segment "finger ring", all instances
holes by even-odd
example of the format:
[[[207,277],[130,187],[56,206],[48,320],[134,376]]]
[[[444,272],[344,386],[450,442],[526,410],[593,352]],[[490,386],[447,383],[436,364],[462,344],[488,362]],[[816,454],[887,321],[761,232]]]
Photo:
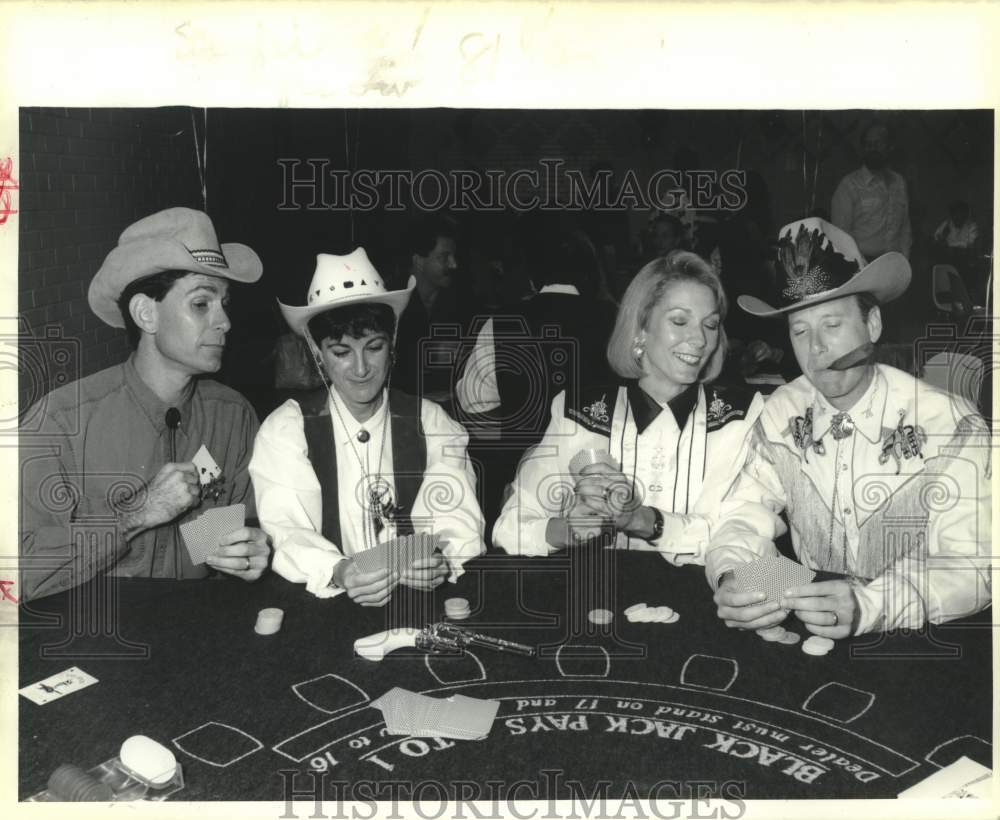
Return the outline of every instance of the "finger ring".
[[[245,557],[246,565],[244,569],[245,572],[250,570],[251,568],[251,561],[249,557]]]
[[[837,626],[839,623],[839,616],[837,612],[832,612],[834,619],[832,626]]]

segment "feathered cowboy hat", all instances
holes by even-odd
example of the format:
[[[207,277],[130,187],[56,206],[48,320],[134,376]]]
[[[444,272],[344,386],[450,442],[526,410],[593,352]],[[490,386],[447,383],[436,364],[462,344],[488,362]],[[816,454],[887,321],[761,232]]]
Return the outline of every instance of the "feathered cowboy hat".
[[[384,303],[393,308],[397,319],[405,308],[415,283],[412,278],[405,290],[387,291],[381,278],[361,246],[348,255],[318,254],[316,268],[309,286],[306,306],[290,306],[278,301],[281,312],[292,330],[299,335],[305,336],[308,323],[314,316],[330,310],[362,302]]]
[[[120,236],[117,247],[110,252],[91,282],[88,292],[88,302],[93,312],[109,326],[123,328],[125,324],[116,302],[129,284],[144,277],[169,270],[181,270],[221,277],[240,282],[255,282],[262,275],[262,264],[256,253],[248,246],[238,243],[219,244],[213,224],[207,214],[192,209],[178,207],[164,210],[146,217],[128,227]]]
[[[779,233],[778,274],[786,280],[780,294],[781,305],[775,308],[755,296],[741,295],[737,301],[741,308],[758,317],[773,317],[856,293],[870,292],[879,303],[886,303],[900,296],[910,284],[911,270],[907,258],[898,252],[889,252],[868,263],[862,255],[852,237],[842,230],[820,218],[808,218],[785,225]]]

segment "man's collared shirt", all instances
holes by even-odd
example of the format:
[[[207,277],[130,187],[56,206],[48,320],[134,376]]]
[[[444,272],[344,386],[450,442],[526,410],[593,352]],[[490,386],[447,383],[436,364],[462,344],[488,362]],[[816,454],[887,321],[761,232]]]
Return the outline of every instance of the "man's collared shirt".
[[[863,166],[843,177],[832,198],[831,221],[853,237],[863,255],[870,261],[888,251],[897,251],[909,257],[912,242],[906,181],[897,172],[886,169],[888,183],[881,174],[873,174],[867,167]]]
[[[247,468],[257,424],[253,409],[239,393],[209,379],[194,379],[177,405],[181,420],[175,435],[175,462],[189,462],[203,444],[222,470],[222,494],[216,501],[206,501],[171,524],[162,525],[138,534],[127,543],[117,530],[118,514],[142,504],[144,489],[170,459],[170,435],[165,418],[169,407],[143,382],[131,359],[53,391],[23,417],[19,440],[22,493],[21,559],[25,597],[39,597],[82,583],[101,570],[128,577],[197,578],[208,574],[204,565],[193,566],[175,525],[199,515],[207,507],[246,503],[248,517],[255,515]],[[80,548],[96,534],[102,550]]]
[[[989,604],[990,504],[990,442],[985,422],[966,401],[937,390],[894,368],[877,364],[872,383],[844,419],[803,376],[777,390],[768,401],[754,433],[754,447],[738,481],[723,501],[718,529],[713,532],[706,565],[708,580],[715,587],[723,573],[740,563],[775,554],[774,540],[787,531],[780,514],[787,515],[794,551],[805,566],[861,579],[855,590],[862,610],[858,633],[892,627],[917,628],[927,620],[941,622],[974,613]]]

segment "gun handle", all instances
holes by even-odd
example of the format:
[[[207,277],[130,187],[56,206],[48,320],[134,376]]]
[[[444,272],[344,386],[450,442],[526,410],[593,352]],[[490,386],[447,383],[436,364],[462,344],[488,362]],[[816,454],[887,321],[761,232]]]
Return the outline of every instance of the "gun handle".
[[[415,628],[396,628],[357,639],[354,644],[355,653],[368,660],[376,662],[381,661],[385,655],[397,649],[405,647],[414,647],[420,630]]]

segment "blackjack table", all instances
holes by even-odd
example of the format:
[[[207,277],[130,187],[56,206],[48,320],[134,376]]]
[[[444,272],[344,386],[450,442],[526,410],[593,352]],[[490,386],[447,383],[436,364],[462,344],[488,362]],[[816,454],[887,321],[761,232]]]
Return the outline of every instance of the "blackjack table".
[[[98,682],[41,706],[19,697],[19,794],[22,801],[45,789],[50,773],[66,762],[86,769],[115,757],[126,737],[143,734],[171,749],[181,766],[183,785],[168,800],[276,800],[569,799],[596,793],[654,799],[690,796],[742,799],[891,798],[964,755],[989,767],[992,757],[991,609],[969,619],[917,630],[844,639],[823,657],[727,627],[718,619],[702,566],[673,567],[656,554],[587,548],[532,559],[490,553],[469,563],[457,582],[423,594],[400,587],[385,608],[358,607],[345,595],[321,600],[273,573],[252,584],[229,578],[196,581],[99,579],[75,589],[22,605],[19,632],[19,685],[23,687],[76,666]],[[481,741],[390,734],[373,702],[395,686],[443,699],[457,694],[500,702],[491,730]],[[391,628],[445,621],[444,601],[455,596],[469,600],[470,617],[456,623],[464,629],[534,647],[533,657],[474,646],[459,654],[402,648],[375,662],[355,655],[354,640]],[[680,615],[675,623],[630,623],[623,611],[635,603],[670,607]],[[285,612],[279,633],[261,636],[253,630],[259,611],[272,606]],[[615,615],[609,624],[592,623],[589,612],[605,608]],[[785,625],[809,637],[793,614]]]

